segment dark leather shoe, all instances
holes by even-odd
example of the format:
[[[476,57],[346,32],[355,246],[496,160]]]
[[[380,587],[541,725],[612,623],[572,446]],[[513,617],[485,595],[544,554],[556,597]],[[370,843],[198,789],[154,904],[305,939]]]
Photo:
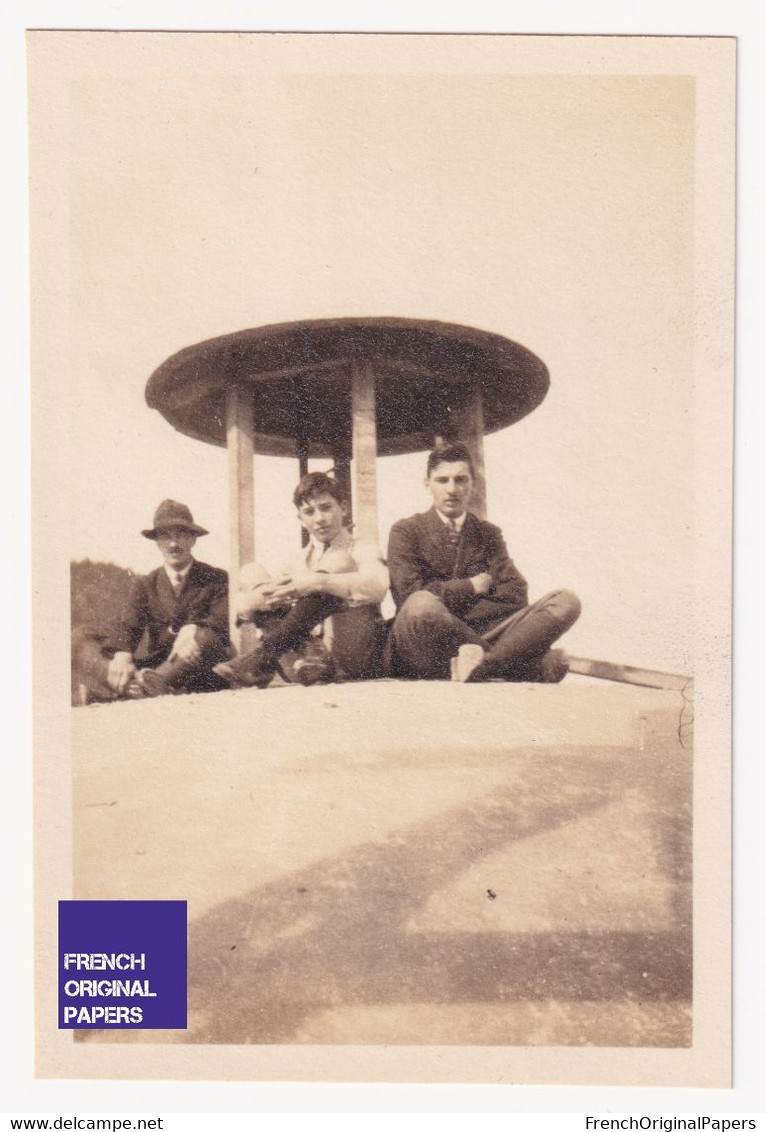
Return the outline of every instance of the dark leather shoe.
[[[276,670],[276,662],[264,655],[264,650],[260,648],[228,661],[215,665],[212,671],[232,688],[256,687],[263,688],[268,686]]]
[[[292,680],[304,686],[309,686],[317,684],[332,682],[335,676],[335,666],[330,656],[309,656],[300,658],[294,664],[292,670]]]
[[[172,689],[168,685],[166,680],[162,673],[152,669],[142,669],[139,680],[141,689],[144,695],[152,698],[171,693]]]
[[[552,649],[530,663],[521,672],[521,678],[526,681],[538,683],[558,683],[562,681],[569,671],[569,658],[563,649]]]
[[[562,681],[569,671],[569,657],[563,649],[551,649],[539,659],[539,674],[537,678],[541,683],[557,683]]]
[[[144,696],[153,697],[170,694],[179,695],[189,690],[189,679],[198,669],[197,665],[174,660],[170,660],[163,663],[155,669],[149,668],[142,669],[137,679]]]
[[[336,676],[334,663],[321,638],[311,635],[299,647],[298,657],[293,662],[289,677],[291,681],[306,686],[331,682]]]
[[[563,649],[551,649],[538,658],[517,665],[504,673],[491,663],[491,657],[478,665],[468,678],[468,682],[480,682],[490,679],[501,679],[511,682],[550,683],[560,683],[569,672],[569,659]]]

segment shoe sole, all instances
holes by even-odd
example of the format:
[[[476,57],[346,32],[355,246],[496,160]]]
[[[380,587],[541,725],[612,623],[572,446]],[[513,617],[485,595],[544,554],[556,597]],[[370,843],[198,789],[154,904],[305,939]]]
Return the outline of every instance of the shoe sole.
[[[143,692],[146,697],[153,698],[167,694],[169,690],[162,678],[153,673],[149,670],[145,670],[142,676],[141,685]]]
[[[334,676],[334,669],[324,663],[319,662],[315,664],[308,661],[300,662],[293,666],[292,680],[303,686],[311,686],[322,683],[331,683]]]
[[[256,687],[260,689],[266,688],[273,678],[273,673],[259,679],[246,680],[242,678],[227,664],[221,664],[214,667],[212,671],[229,685],[229,689],[234,690]]]

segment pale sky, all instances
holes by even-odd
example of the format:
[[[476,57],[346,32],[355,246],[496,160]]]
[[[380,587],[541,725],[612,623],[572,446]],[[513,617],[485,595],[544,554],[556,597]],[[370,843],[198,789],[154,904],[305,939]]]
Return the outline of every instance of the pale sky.
[[[562,585],[577,591],[584,615],[566,640],[578,655],[691,672],[687,598],[693,566],[693,375],[694,79],[685,76],[375,73],[287,73],[242,42],[224,50],[207,72],[168,36],[146,66],[135,41],[124,47],[123,62],[69,84],[68,102],[69,299],[68,366],[72,485],[69,520],[71,557],[113,561],[142,571],[158,564],[156,548],[139,535],[163,497],[182,499],[212,535],[198,543],[199,557],[225,567],[229,548],[226,453],[179,435],[143,401],[146,379],[167,356],[196,341],[252,326],[308,318],[385,315],[459,322],[513,338],[540,355],[552,373],[549,396],[529,418],[486,439],[488,517],[503,527],[513,560],[528,579],[532,598]],[[267,563],[280,560],[299,539],[290,500],[298,468],[292,460],[256,459],[256,554]],[[394,519],[427,507],[423,455],[378,460],[381,543]]]

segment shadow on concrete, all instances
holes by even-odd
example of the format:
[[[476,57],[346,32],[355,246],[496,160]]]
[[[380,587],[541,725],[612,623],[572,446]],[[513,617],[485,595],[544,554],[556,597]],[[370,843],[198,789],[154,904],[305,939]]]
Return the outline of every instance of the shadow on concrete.
[[[184,1040],[193,1043],[290,1043],[313,1012],[370,1005],[394,1008],[408,1004],[498,1004],[528,1001],[682,1003],[687,1009],[691,996],[690,822],[679,820],[679,807],[690,805],[689,759],[660,750],[603,749],[560,757],[515,756],[520,771],[514,783],[496,789],[470,805],[458,807],[379,842],[371,841],[257,888],[243,898],[226,901],[189,926],[189,1028]],[[491,852],[593,814],[628,791],[650,818],[663,875],[684,892],[674,911],[678,926],[672,931],[543,931],[532,934],[501,931],[409,932],[406,925],[434,894]],[[457,1028],[454,1043],[472,1041]],[[359,1041],[351,1032],[343,1041]]]

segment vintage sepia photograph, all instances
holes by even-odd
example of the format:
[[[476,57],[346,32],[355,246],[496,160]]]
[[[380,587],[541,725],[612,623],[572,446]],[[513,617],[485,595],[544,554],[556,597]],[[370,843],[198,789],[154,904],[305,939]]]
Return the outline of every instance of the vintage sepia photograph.
[[[38,31],[28,33],[32,255],[38,1073],[46,1077],[524,1082],[534,1084],[725,1086],[729,1080],[729,707],[735,45],[731,38]],[[187,920],[186,1026],[56,1026],[58,901],[185,901]]]

